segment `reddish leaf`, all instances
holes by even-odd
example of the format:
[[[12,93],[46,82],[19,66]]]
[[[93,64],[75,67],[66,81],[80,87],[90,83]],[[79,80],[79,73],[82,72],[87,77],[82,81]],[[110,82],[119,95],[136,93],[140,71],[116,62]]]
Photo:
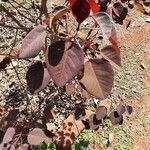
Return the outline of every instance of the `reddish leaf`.
[[[75,120],[74,116],[73,115],[69,115],[69,117],[64,121],[63,125],[59,128],[57,133],[56,133],[55,137],[54,137],[57,144],[57,148],[60,150],[69,150],[71,145],[85,127],[81,120]],[[90,111],[86,111],[86,115],[85,118],[89,119],[92,114],[92,112]]]
[[[62,150],[66,150],[70,149],[71,144],[72,144],[75,139],[80,133],[84,128],[84,126],[82,122],[83,121],[77,120],[76,121],[73,115],[70,115],[64,122],[62,127],[60,128],[56,134],[55,138],[56,142],[58,145],[58,149]]]
[[[86,120],[82,120],[83,125],[84,123],[85,129],[90,129],[89,121],[88,120],[84,121]]]
[[[77,0],[69,0],[70,5],[71,9],[72,7]]]
[[[114,73],[112,68],[109,62],[104,60],[96,59],[95,60],[91,60],[85,63],[84,70],[84,75],[82,79],[80,81],[84,86],[87,90],[87,91],[93,95],[102,99],[105,99],[110,93],[112,88],[114,76]]]
[[[100,8],[100,6],[94,1],[96,0],[88,0],[88,2],[93,13],[99,12]]]
[[[62,19],[66,14],[69,10],[68,8],[63,6],[64,7],[59,8],[54,15],[54,17],[52,19],[51,24],[51,28],[55,30],[53,31],[55,31],[57,21],[59,20],[59,22],[61,18]]]
[[[120,49],[118,45],[116,33],[115,27],[113,25],[110,19],[110,18],[107,13],[103,12],[99,12],[101,13],[98,13],[93,16],[95,20],[96,20],[100,27],[104,35],[105,34],[109,40],[112,44],[113,47],[118,54],[120,53]]]
[[[71,95],[75,93],[76,89],[75,90],[75,85],[73,83],[69,83],[65,85],[65,88],[67,95]]]
[[[45,88],[49,82],[50,78],[50,76],[47,69],[45,68],[44,64],[40,61],[36,63],[31,66],[30,67],[28,71],[27,72],[26,76],[27,84],[29,88],[29,91],[33,94],[38,92]]]
[[[118,55],[112,46],[108,46],[104,47],[101,51],[101,53],[102,53],[106,56],[116,64],[119,66],[121,66],[121,60],[120,55]]]
[[[7,66],[11,61],[10,57],[5,57],[0,63],[0,70],[3,69],[5,69]]]
[[[89,119],[89,125],[91,129],[96,130],[98,129],[101,123],[101,120],[97,120],[96,115],[97,114],[95,114],[91,115],[91,117]]]
[[[82,69],[83,65],[84,57],[83,53],[79,46],[75,43],[74,42],[62,41],[58,41],[50,45],[50,46],[46,54],[46,62],[48,70],[54,82],[55,82],[57,86],[63,86],[75,76],[76,76],[78,72]]]
[[[6,131],[5,135],[4,135],[2,143],[0,145],[0,149],[3,150],[5,144],[7,144],[12,141],[13,138],[15,133],[15,128],[11,127],[9,127]]]
[[[82,97],[87,99],[91,98],[91,96],[86,90],[82,89],[82,93],[81,91]]]
[[[112,30],[112,24],[110,19],[107,13],[103,12],[98,12],[100,13],[97,13],[94,15],[93,16],[95,20],[96,20],[100,27],[103,33],[104,34],[108,37],[110,37]]]
[[[117,107],[117,111],[119,115],[121,115],[126,111],[125,107],[121,102]]]
[[[112,124],[115,125],[119,124],[120,126],[123,122],[123,116],[118,114],[118,112],[116,111],[112,112],[111,112],[110,116],[109,116]]]
[[[110,36],[109,40],[112,44],[113,49],[114,48],[118,55],[120,54],[120,49],[116,40],[111,37]]]
[[[46,126],[46,122],[47,123],[54,119],[55,115],[51,107],[49,106],[45,107],[45,108],[43,112],[42,122],[44,126],[45,124]]]
[[[42,130],[43,129],[38,128],[34,128],[31,132],[30,131],[27,138],[29,143],[29,144],[34,145],[38,145],[42,143],[43,142],[48,139],[48,138]]]
[[[127,105],[126,108],[129,115],[133,112],[133,110],[132,106]]]
[[[74,2],[72,8],[72,12],[76,19],[78,23],[81,23],[89,16],[90,12],[90,7],[89,3],[85,0],[78,0]]]
[[[85,109],[82,103],[78,103],[77,105],[76,103],[75,111],[74,116],[75,114],[75,119],[77,120],[81,118],[86,115]]]
[[[51,44],[48,49],[48,54],[46,54],[46,57],[48,55],[48,63],[52,66],[54,67],[57,66],[62,59],[64,53],[65,47],[65,41],[56,41],[56,42]]]
[[[124,20],[127,14],[128,10],[127,8],[123,6],[121,2],[118,2],[114,3],[112,10],[112,16],[114,20],[118,23],[123,24],[123,20]]]
[[[34,57],[39,54],[39,53],[43,48],[45,44],[45,39],[47,34],[45,28],[41,25],[39,25],[35,27],[32,31],[28,33],[26,37],[23,39],[20,52],[19,51],[19,56],[17,57],[22,58],[29,58]]]
[[[104,106],[98,106],[96,109],[96,116],[97,120],[100,120],[104,118],[107,114],[107,108]]]

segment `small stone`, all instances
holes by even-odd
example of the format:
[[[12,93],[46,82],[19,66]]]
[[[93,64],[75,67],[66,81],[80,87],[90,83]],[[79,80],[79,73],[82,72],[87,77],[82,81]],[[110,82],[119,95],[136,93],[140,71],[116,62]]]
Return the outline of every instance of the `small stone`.
[[[114,135],[115,134],[111,133],[109,135],[109,145],[111,145],[113,143],[114,139]]]
[[[144,20],[148,23],[150,23],[150,17],[149,17]]]
[[[146,68],[145,64],[141,62],[140,66],[142,69],[146,69]]]
[[[0,80],[2,80],[3,75],[0,71]]]
[[[83,24],[85,26],[86,26],[90,23],[88,21],[84,21]]]
[[[139,53],[135,53],[136,56],[139,56],[141,54]]]

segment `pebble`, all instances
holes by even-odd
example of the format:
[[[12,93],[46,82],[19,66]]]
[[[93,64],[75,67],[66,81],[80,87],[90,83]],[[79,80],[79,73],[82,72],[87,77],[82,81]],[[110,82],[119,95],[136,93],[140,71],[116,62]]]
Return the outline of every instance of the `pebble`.
[[[148,23],[150,23],[150,17],[149,17],[144,20]]]
[[[3,75],[1,71],[0,74],[0,80],[2,80]]]

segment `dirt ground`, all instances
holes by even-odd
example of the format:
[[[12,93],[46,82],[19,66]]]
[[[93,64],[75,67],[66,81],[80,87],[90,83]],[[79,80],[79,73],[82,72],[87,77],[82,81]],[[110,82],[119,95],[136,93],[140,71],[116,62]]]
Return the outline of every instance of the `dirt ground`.
[[[126,94],[125,99],[131,104],[133,108],[133,112],[132,115],[127,118],[126,117],[125,125],[128,129],[127,136],[131,141],[133,145],[133,147],[138,149],[139,150],[149,150],[150,140],[150,24],[145,22],[145,20],[146,16],[145,16],[139,12],[132,10],[134,11],[130,11],[131,18],[131,23],[128,29],[126,30],[122,28],[123,27],[118,28],[118,34],[122,48],[123,69],[126,72],[122,71],[121,72],[118,77],[124,78],[124,83],[125,89],[123,90]]]

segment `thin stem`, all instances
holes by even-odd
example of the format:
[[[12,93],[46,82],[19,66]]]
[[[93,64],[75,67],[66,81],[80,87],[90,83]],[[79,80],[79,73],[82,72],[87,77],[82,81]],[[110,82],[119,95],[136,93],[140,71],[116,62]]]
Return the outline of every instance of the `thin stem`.
[[[17,24],[19,24],[17,25],[25,29],[27,27],[24,26],[12,15],[5,7],[1,5],[2,6],[0,6],[3,11],[11,18],[12,18],[13,21]]]
[[[33,23],[34,21],[30,18],[26,16],[22,13],[19,11],[18,12],[18,8],[15,7],[12,3],[8,1],[8,2],[11,6],[17,10],[18,14],[27,19],[31,22]]]
[[[26,7],[25,7],[16,1],[12,1],[15,3],[19,6],[26,10],[26,11],[28,14],[29,15],[33,18],[35,17],[31,15],[31,14]]]
[[[17,38],[18,33],[18,29],[16,29],[16,31],[14,41],[12,44],[12,47],[9,53],[9,56],[15,46]]]
[[[12,26],[0,23],[0,26],[7,28],[18,29],[28,31],[26,30],[31,30],[33,28],[24,27],[16,26]]]
[[[49,16],[48,15],[47,2],[47,0],[41,0],[41,5],[40,14],[39,18],[41,18],[44,13],[45,17]]]

